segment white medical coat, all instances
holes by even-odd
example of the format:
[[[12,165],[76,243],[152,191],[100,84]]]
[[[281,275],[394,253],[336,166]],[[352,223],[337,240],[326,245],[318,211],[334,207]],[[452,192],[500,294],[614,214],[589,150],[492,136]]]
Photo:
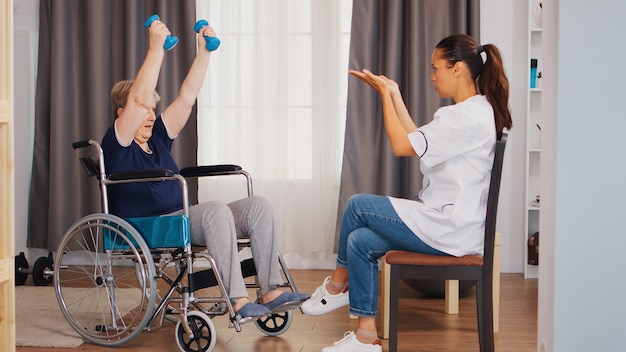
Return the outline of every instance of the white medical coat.
[[[484,226],[490,178],[494,155],[496,138],[493,108],[484,96],[476,95],[462,102],[438,109],[432,121],[409,134],[409,140],[420,159],[420,169],[423,175],[423,187],[419,194],[419,201],[389,197],[394,208],[404,223],[424,242],[434,248],[454,256],[473,254],[483,255],[484,237]]]

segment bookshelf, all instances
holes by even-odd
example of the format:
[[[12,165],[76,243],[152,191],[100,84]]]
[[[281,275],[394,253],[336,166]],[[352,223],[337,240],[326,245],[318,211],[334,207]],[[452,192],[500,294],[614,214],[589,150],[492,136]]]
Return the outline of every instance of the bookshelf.
[[[541,146],[541,111],[542,89],[541,81],[542,51],[542,16],[541,0],[528,0],[528,11],[527,22],[528,26],[527,39],[527,54],[528,72],[526,81],[526,145],[525,154],[526,158],[525,169],[525,232],[524,245],[525,251],[523,267],[524,267],[524,278],[538,278],[538,246],[530,246],[539,242],[538,234],[539,230],[540,198],[540,168]]]

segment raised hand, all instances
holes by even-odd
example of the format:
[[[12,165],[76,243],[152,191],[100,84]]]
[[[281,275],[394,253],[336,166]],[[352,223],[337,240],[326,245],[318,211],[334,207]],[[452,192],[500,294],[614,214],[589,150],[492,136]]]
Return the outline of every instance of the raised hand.
[[[195,32],[199,34],[199,46],[205,46],[208,51],[212,51],[216,50],[219,46],[221,42],[216,36],[215,32],[211,26],[210,28],[208,21],[204,20],[198,20],[194,27]],[[205,43],[201,42],[200,38],[203,38]]]
[[[176,36],[172,36],[170,31],[160,19],[158,15],[154,14],[147,19],[144,24],[145,28],[149,29],[150,37],[150,41],[149,45],[153,48],[155,44],[162,45],[165,50],[171,50],[178,43],[178,39]]]
[[[352,75],[358,78],[369,85],[376,90],[381,94],[388,93],[399,92],[399,88],[397,83],[384,75],[376,75],[366,69],[361,71],[351,70],[347,71]]]

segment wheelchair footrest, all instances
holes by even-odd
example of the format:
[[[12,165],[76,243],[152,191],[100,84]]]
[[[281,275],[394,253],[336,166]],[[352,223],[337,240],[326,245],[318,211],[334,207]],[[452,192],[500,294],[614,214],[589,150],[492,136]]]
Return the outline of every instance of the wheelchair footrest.
[[[303,301],[293,301],[289,302],[286,302],[272,309],[271,313],[273,314],[277,314],[282,313],[298,308],[302,305]]]

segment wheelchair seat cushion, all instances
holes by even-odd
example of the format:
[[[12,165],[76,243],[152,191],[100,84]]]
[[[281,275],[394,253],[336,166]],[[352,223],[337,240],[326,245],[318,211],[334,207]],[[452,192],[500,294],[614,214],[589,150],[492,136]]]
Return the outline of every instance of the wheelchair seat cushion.
[[[151,217],[129,218],[125,219],[137,229],[145,240],[149,248],[153,249],[160,248],[175,248],[187,245],[191,243],[190,238],[190,227],[188,217],[184,215],[178,215],[174,216],[163,216]]]

